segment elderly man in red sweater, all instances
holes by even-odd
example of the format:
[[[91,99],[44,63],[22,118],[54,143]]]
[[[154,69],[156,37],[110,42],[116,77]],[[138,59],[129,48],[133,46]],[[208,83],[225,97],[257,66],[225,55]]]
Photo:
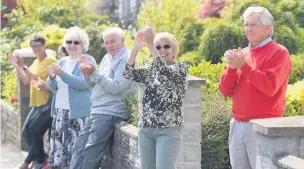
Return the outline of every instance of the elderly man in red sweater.
[[[283,46],[275,42],[270,38],[273,34],[273,17],[267,9],[259,6],[247,8],[243,15],[245,34],[249,42],[248,48],[240,49],[227,50],[224,55],[227,61],[227,65],[219,83],[219,88],[222,94],[226,97],[232,97],[232,104],[233,118],[230,123],[229,140],[229,151],[231,164],[233,169],[256,169],[256,158],[257,152],[256,133],[251,129],[249,121],[253,119],[257,119],[277,117],[282,117],[286,109],[285,98],[285,93],[287,88],[289,75],[291,71],[291,65],[290,56],[288,50]]]

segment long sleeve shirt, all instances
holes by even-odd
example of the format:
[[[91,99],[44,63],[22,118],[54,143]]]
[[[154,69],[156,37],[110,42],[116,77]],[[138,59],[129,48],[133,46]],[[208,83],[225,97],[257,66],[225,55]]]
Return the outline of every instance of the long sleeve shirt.
[[[257,119],[275,117],[281,117],[285,111],[286,107],[285,98],[288,82],[288,78],[291,71],[291,65],[290,56],[287,49],[283,46],[271,41],[265,45],[254,49],[250,49],[250,57],[240,69],[236,69],[226,68],[220,80],[219,87],[220,90],[225,97],[232,97],[232,105],[233,115],[236,120],[243,121],[249,121],[252,119]]]
[[[159,128],[164,127],[183,126],[183,117],[181,109],[182,105],[182,100],[185,95],[186,90],[187,86],[187,82],[188,66],[184,63],[180,62],[169,65],[166,64],[162,57],[158,57],[148,68],[135,68],[130,65],[126,65],[126,68],[124,73],[124,77],[131,80],[145,85],[144,90],[143,97],[141,102],[142,104],[139,115],[139,127],[157,127]]]
[[[127,48],[123,46],[118,53],[113,56],[106,54],[102,60],[100,64],[99,69],[97,69],[87,78],[85,78],[87,84],[92,87],[92,91],[91,100],[92,101],[91,114],[104,114],[116,116],[127,120],[130,116],[128,109],[126,105],[126,97],[134,91],[134,87],[132,87],[131,82],[123,77],[123,73],[128,60],[129,52]]]

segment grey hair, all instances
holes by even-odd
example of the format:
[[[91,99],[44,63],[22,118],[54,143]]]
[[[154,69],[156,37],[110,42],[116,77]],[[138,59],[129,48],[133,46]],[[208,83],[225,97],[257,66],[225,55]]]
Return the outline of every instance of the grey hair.
[[[83,30],[76,26],[74,27],[69,28],[67,32],[65,34],[63,42],[63,45],[66,49],[66,41],[70,39],[67,38],[74,37],[72,36],[78,37],[81,42],[82,47],[84,52],[88,51],[89,45],[89,37],[87,33]]]
[[[274,31],[274,26],[273,17],[272,15],[267,8],[260,6],[250,6],[252,7],[248,7],[243,14],[243,19],[244,19],[248,16],[252,14],[260,14],[261,18],[261,23],[264,25],[271,25],[271,29],[270,36],[272,36]]]
[[[106,30],[102,33],[103,39],[104,40],[106,39],[104,38],[111,34],[114,34],[119,36],[120,38],[124,39],[124,32],[121,28],[117,27],[112,27]]]

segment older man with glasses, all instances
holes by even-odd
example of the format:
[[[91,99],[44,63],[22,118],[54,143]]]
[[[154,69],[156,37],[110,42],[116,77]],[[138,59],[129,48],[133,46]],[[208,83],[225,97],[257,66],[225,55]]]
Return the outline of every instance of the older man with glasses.
[[[291,64],[289,52],[285,47],[273,41],[271,37],[274,29],[273,21],[273,17],[265,7],[257,6],[247,8],[243,15],[245,34],[249,42],[249,47],[242,49],[235,49],[226,51],[225,57],[228,63],[222,76],[219,85],[220,90],[225,97],[232,97],[232,102],[233,118],[230,123],[229,140],[229,147],[230,161],[233,169],[250,169],[261,168],[256,164],[257,146],[256,133],[251,129],[249,121],[253,119],[258,119],[278,117],[282,117],[286,108],[285,99],[285,95],[288,83],[288,78],[291,71]]]
[[[32,107],[25,121],[22,131],[22,135],[27,143],[29,148],[29,153],[25,160],[19,167],[19,169],[25,169],[32,168],[28,166],[32,162],[34,169],[38,169],[42,168],[45,164],[46,153],[44,152],[43,145],[43,136],[46,131],[51,127],[52,119],[50,115],[51,109],[51,91],[47,87],[45,82],[48,76],[47,67],[56,61],[56,57],[47,56],[46,51],[45,39],[41,36],[35,34],[30,41],[30,45],[34,53],[37,58],[29,68],[24,63],[24,59],[17,54],[9,54],[9,59],[12,64],[16,69],[19,76],[25,85],[30,85],[30,101],[29,106]]]
[[[126,106],[126,98],[133,90],[133,88],[128,80],[123,77],[123,73],[129,56],[129,52],[124,42],[124,33],[122,29],[117,27],[113,27],[103,32],[103,38],[106,49],[108,53],[106,54],[100,64],[99,70],[94,64],[88,62],[85,58],[81,58],[81,70],[84,75],[87,84],[92,87],[92,94],[91,98],[92,104],[90,116],[90,123],[87,124],[83,131],[77,139],[74,146],[70,169],[98,169],[105,154],[109,149],[111,145],[112,139],[111,139],[114,132],[115,124],[123,120],[127,120],[130,116],[130,115]]]

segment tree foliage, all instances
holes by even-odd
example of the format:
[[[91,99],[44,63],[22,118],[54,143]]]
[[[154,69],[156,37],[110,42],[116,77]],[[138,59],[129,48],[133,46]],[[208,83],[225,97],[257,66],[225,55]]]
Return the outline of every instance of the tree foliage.
[[[196,12],[199,6],[199,2],[195,0],[188,1],[180,0],[174,0],[176,1],[168,0],[161,0],[163,1],[155,0],[148,0],[143,4],[143,8],[140,11],[137,17],[137,22],[138,28],[142,28],[147,25],[154,27],[156,32],[165,31],[173,33],[174,35],[178,34],[177,31],[180,26],[180,21],[184,18],[191,17],[195,16],[195,12]]]

